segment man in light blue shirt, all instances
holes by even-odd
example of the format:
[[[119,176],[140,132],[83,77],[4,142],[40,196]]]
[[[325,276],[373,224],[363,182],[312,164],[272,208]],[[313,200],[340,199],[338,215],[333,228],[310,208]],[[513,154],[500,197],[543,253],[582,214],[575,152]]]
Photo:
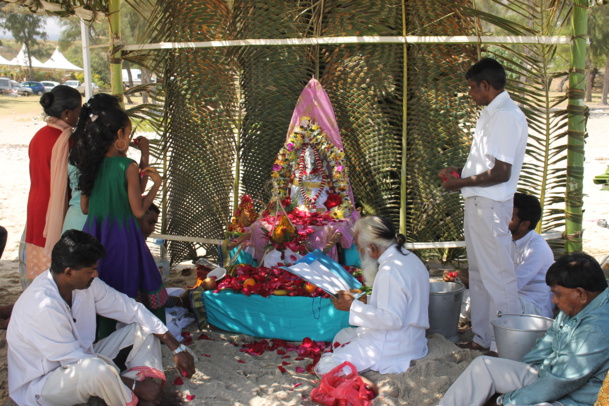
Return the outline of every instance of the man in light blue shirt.
[[[483,405],[495,393],[503,394],[496,399],[496,405],[511,405],[528,406],[533,405],[578,406],[593,405],[609,368],[609,293],[603,271],[595,259],[582,252],[561,256],[547,271],[546,280],[554,295],[553,300],[560,312],[555,321],[546,334],[520,362],[505,359],[482,356],[475,359],[449,389],[439,404],[445,406]]]

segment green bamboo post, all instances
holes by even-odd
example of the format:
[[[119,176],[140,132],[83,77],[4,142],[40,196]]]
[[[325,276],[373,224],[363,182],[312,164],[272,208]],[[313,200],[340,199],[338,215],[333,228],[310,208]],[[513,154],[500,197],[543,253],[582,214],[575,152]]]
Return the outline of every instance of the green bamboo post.
[[[402,134],[401,178],[400,201],[400,217],[399,232],[407,237],[407,192],[408,176],[407,159],[408,150],[407,146],[408,124],[407,88],[408,71],[407,73],[408,63],[407,43],[404,43],[403,48],[403,96],[402,101],[403,105]],[[403,35],[405,38],[407,34],[406,25],[406,1],[402,0],[402,19]]]
[[[587,0],[573,0],[572,27],[571,59],[570,64],[568,100],[568,126],[566,188],[565,224],[566,234],[565,252],[569,253],[582,250],[582,236],[584,153],[584,138],[586,131],[585,78],[585,69],[587,41]]]
[[[111,83],[111,93],[117,97],[123,106],[122,64],[122,41],[120,15],[120,4],[121,0],[109,0],[108,5],[108,16],[110,36],[110,52],[109,63]]]

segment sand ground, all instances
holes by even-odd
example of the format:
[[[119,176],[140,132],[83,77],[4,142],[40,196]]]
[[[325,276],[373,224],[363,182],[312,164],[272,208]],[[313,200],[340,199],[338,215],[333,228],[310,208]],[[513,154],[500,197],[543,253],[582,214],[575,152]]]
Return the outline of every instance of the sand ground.
[[[184,379],[184,384],[174,386],[185,395],[195,396],[189,403],[196,405],[270,406],[275,405],[312,405],[308,395],[317,384],[316,377],[306,372],[297,372],[310,361],[295,360],[295,354],[288,352],[288,357],[271,350],[255,357],[240,351],[240,344],[260,339],[243,335],[223,332],[208,326],[200,332],[193,323],[188,329],[194,339],[190,346],[199,357],[197,372],[191,380]],[[27,195],[29,187],[27,146],[34,133],[45,124],[38,113],[12,113],[10,107],[0,108],[0,224],[8,230],[9,236],[7,246],[0,262],[0,304],[14,302],[21,292],[17,271],[18,243],[25,223]],[[460,349],[439,335],[432,335],[429,340],[429,355],[415,363],[406,373],[382,375],[371,371],[365,375],[380,386],[380,395],[372,405],[434,405],[458,375],[479,352]],[[609,229],[598,226],[597,221],[609,218],[609,191],[601,191],[599,186],[592,183],[592,177],[605,171],[608,165],[609,138],[606,133],[609,126],[609,108],[593,104],[588,125],[589,136],[586,148],[584,199],[584,249],[600,261],[609,253],[606,243]],[[0,331],[0,405],[12,404],[8,396],[5,331]],[[186,277],[173,270],[168,285],[181,287],[193,285],[195,278],[194,273]],[[164,356],[169,385],[173,383],[178,376],[172,365],[170,354],[165,350]],[[285,374],[277,367],[287,362]]]

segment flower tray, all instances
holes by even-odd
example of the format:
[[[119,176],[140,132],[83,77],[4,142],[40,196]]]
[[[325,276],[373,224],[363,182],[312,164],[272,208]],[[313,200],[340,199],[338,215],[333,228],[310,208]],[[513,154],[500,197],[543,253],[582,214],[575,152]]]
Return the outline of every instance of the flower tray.
[[[335,310],[330,299],[317,297],[287,296],[274,296],[264,297],[254,294],[248,296],[228,290],[217,291],[204,291],[203,298],[208,322],[214,326],[223,330],[250,335],[255,337],[274,338],[290,341],[302,341],[306,336],[315,341],[332,341],[337,332],[348,326],[349,313]]]

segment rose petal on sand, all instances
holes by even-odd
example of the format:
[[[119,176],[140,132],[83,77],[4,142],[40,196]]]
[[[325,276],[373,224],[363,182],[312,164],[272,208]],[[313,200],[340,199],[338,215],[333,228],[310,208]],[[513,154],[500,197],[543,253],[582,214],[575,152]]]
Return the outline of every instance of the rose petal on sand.
[[[177,377],[172,384],[176,386],[183,385],[184,383],[181,377]]]

